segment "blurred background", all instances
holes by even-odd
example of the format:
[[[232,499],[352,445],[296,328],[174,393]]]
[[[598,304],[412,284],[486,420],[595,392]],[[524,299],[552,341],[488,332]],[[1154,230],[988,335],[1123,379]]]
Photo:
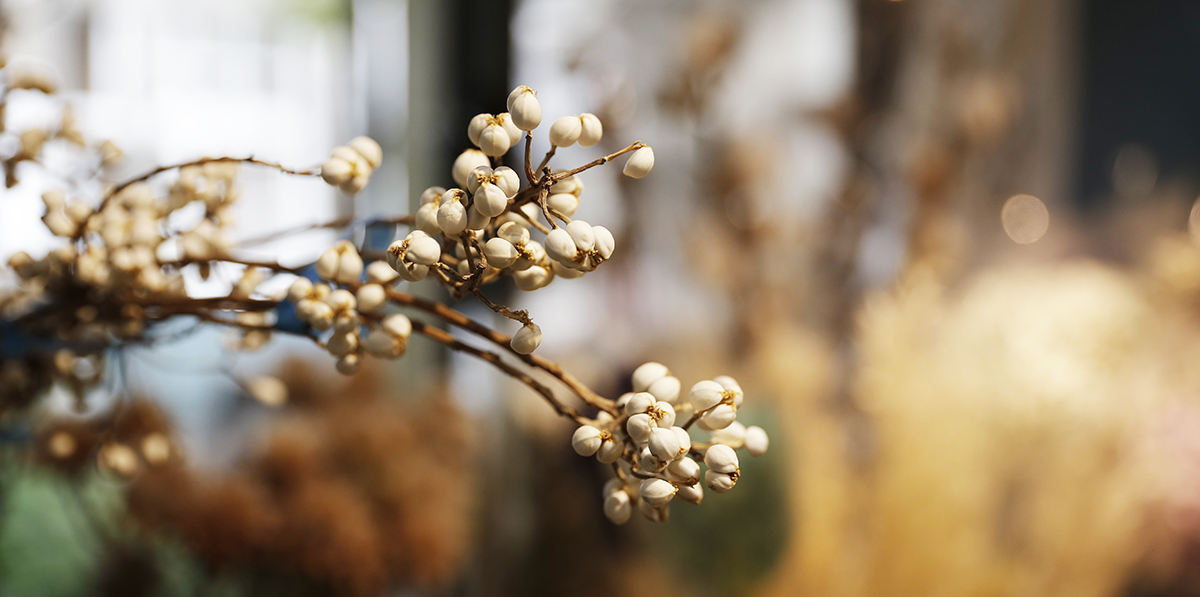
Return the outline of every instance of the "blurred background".
[[[497,298],[530,311],[546,335],[540,350],[608,397],[627,391],[631,369],[648,360],[666,363],[685,384],[729,373],[748,391],[741,419],[771,433],[772,451],[744,464],[737,491],[674,507],[668,524],[610,525],[600,509],[605,468],[568,450],[571,428],[526,389],[480,365],[414,342],[404,360],[346,380],[318,347],[280,335],[257,351],[233,351],[221,330],[200,328],[163,343],[119,351],[92,413],[70,414],[66,395],[47,401],[36,442],[114,415],[103,407],[116,394],[139,397],[112,425],[130,438],[165,432],[179,441],[187,466],[118,482],[82,462],[4,452],[0,484],[0,594],[5,595],[1056,595],[1200,596],[1200,4],[1187,0],[603,0],[3,0],[7,58],[52,67],[86,134],[113,141],[126,152],[121,178],[202,155],[255,155],[302,167],[317,166],[333,146],[361,133],[380,141],[386,160],[367,190],[351,199],[324,185],[243,168],[238,234],[242,241],[341,216],[367,218],[414,211],[426,186],[447,185],[471,115],[499,112],[518,83],[536,88],[547,119],[592,111],[606,126],[600,146],[562,149],[557,163],[573,167],[642,139],[656,148],[654,174],[635,184],[610,167],[587,172],[579,217],[613,230],[619,247],[611,263],[585,279],[528,294],[508,287]],[[36,178],[0,195],[0,256],[49,250]],[[395,230],[318,230],[254,245],[244,253],[299,266],[343,236],[385,248]],[[276,374],[291,388],[288,406],[274,410],[250,400],[238,379]],[[455,307],[508,333],[517,326],[469,299]],[[38,126],[48,114],[12,108],[4,117],[9,131]],[[226,293],[219,276],[188,288]],[[549,148],[541,131],[533,155]]]

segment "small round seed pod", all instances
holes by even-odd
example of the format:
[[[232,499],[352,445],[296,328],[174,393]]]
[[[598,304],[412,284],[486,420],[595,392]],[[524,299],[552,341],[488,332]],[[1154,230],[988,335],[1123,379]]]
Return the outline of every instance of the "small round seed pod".
[[[527,228],[518,222],[506,222],[499,227],[497,231],[497,236],[516,246],[522,245],[530,240],[530,234]]]
[[[515,124],[510,113],[505,112],[497,115],[496,119],[508,134],[510,143],[510,146],[516,146],[524,135],[524,131],[518,128]]]
[[[589,113],[580,114],[581,133],[578,139],[580,146],[585,147],[590,147],[595,145],[601,140],[603,133],[603,128],[601,120],[593,114]]]
[[[436,264],[441,259],[441,244],[436,240],[432,238],[422,231],[418,230],[409,234],[408,239],[408,245],[405,256],[405,260],[417,264],[431,266]]]
[[[293,302],[298,302],[308,297],[313,287],[312,281],[304,277],[298,277],[289,288],[288,295],[288,299]]]
[[[603,442],[601,430],[591,425],[582,425],[574,433],[572,439],[572,448],[581,456],[591,456],[597,453]]]
[[[489,183],[484,183],[478,187],[478,189],[474,194],[474,206],[481,214],[490,218],[498,216],[505,211],[508,205],[508,198],[502,189],[496,185]]]
[[[648,412],[656,406],[656,400],[651,394],[644,392],[635,392],[625,404],[625,413],[629,415],[634,415]]]
[[[480,137],[483,131],[492,123],[494,118],[491,114],[482,113],[476,115],[469,121],[467,129],[468,138],[472,144],[478,146],[480,142]]]
[[[709,380],[706,380],[695,383],[689,393],[689,400],[692,406],[694,412],[701,413],[721,403],[723,396],[724,389],[719,383]]]
[[[754,426],[745,429],[745,435],[744,444],[747,451],[750,455],[755,457],[760,456],[766,453],[769,447],[769,439],[765,431],[760,427]]]
[[[526,291],[532,291],[537,290],[546,286],[553,281],[553,273],[549,270],[540,266],[533,266],[521,271],[519,271],[513,274],[513,280],[518,289]]]
[[[707,470],[704,475],[705,485],[710,489],[716,493],[726,493],[733,489],[736,484],[737,479],[735,475],[717,472],[712,470]]]
[[[661,460],[655,457],[648,447],[642,447],[637,454],[636,458],[639,468],[646,472],[656,473],[663,470],[667,466],[667,462]]]
[[[387,293],[381,285],[372,283],[360,286],[355,295],[357,300],[359,310],[363,312],[370,313],[374,312],[381,308],[387,302]]]
[[[682,484],[689,485],[699,482],[700,477],[700,468],[698,463],[691,458],[679,458],[669,463],[665,470],[665,474],[669,480]]]
[[[604,440],[597,452],[596,456],[601,463],[610,464],[618,461],[621,457],[623,453],[623,445],[614,438],[610,437]]]
[[[574,144],[579,138],[582,132],[582,128],[579,117],[575,116],[565,116],[555,121],[551,126],[549,134],[550,141],[553,146],[560,147],[568,147]]]
[[[635,369],[632,376],[632,383],[634,392],[645,392],[651,384],[661,378],[670,374],[666,366],[656,362],[647,362]]]
[[[659,508],[668,504],[674,497],[677,491],[674,485],[667,481],[662,479],[646,479],[640,484],[639,491],[642,499],[652,507]]]
[[[336,364],[336,368],[338,372],[344,375],[352,375],[357,371],[360,364],[359,358],[357,354],[347,354],[339,359]]]
[[[497,186],[510,198],[516,195],[520,188],[520,180],[519,176],[513,169],[506,166],[499,166],[493,172],[493,183]]]
[[[721,473],[735,473],[739,471],[739,463],[736,453],[733,448],[723,444],[713,444],[706,450],[704,458],[704,463],[710,470]]]
[[[382,149],[378,142],[371,138],[366,136],[358,136],[351,140],[347,145],[358,153],[369,165],[372,170],[376,169],[382,164],[383,153]]]
[[[651,431],[657,427],[656,423],[651,418],[648,414],[642,413],[630,416],[626,423],[626,430],[632,440],[636,443],[640,444],[647,441],[650,437]]]
[[[349,162],[337,157],[332,157],[320,167],[320,175],[324,181],[332,186],[340,186],[350,180],[353,176],[353,168]]]
[[[701,428],[712,431],[723,429],[732,423],[736,420],[736,411],[731,405],[725,404],[719,404],[703,415],[698,422]]]
[[[518,257],[518,253],[516,247],[510,242],[503,238],[492,238],[487,241],[484,246],[484,256],[489,266],[499,269],[503,269],[508,267],[515,263]]]
[[[488,125],[480,134],[479,137],[479,146],[481,150],[485,155],[495,157],[502,156],[507,152],[510,147],[510,139],[507,131],[498,123]]]
[[[438,225],[442,233],[447,236],[456,236],[460,234],[467,228],[468,220],[467,211],[464,205],[458,201],[448,201],[443,203],[438,209],[437,218]]]
[[[639,179],[645,176],[650,172],[654,165],[654,154],[652,149],[648,146],[635,150],[630,156],[623,169],[624,174],[632,178]]]
[[[679,455],[681,446],[679,441],[679,437],[669,428],[660,426],[649,433],[648,446],[652,454],[658,459],[662,461],[669,462],[676,459]]]
[[[553,193],[547,197],[547,205],[552,209],[559,212],[568,217],[572,217],[576,212],[579,206],[579,198],[573,194],[567,193]]]
[[[627,523],[631,517],[632,511],[632,503],[627,493],[623,489],[607,495],[604,501],[604,512],[606,517],[615,524],[621,525]]]
[[[663,401],[657,401],[652,409],[648,413],[656,422],[658,426],[669,428],[674,425],[676,418],[676,414],[674,408],[670,403]]]
[[[679,398],[681,387],[681,383],[679,379],[671,375],[667,375],[654,382],[646,391],[654,396],[658,401],[669,402],[673,402]]]
[[[410,319],[406,316],[402,314],[394,314],[385,317],[381,323],[381,329],[390,334],[399,338],[406,339],[412,334],[412,324]]]
[[[395,358],[403,354],[406,347],[406,341],[395,336],[381,329],[375,329],[368,333],[367,337],[363,340],[362,344],[367,353],[379,358]]]
[[[452,176],[455,182],[461,187],[465,187],[468,179],[468,174],[474,169],[479,166],[490,166],[490,162],[487,156],[479,149],[466,149],[455,160],[452,167]]]
[[[536,97],[536,92],[527,86],[521,85],[514,89],[510,94],[507,101],[507,107],[512,117],[514,125],[522,131],[532,131],[540,124],[542,117],[541,107]]]
[[[691,449],[692,445],[689,432],[683,428],[678,426],[674,426],[670,428],[677,436],[680,442],[681,448],[681,455],[686,453]]]
[[[446,188],[438,186],[432,186],[423,191],[420,200],[420,204],[423,205],[430,203],[438,203],[442,194],[446,192]]]
[[[513,350],[520,354],[527,355],[532,353],[539,346],[542,339],[542,335],[539,325],[532,323],[524,325],[512,338],[510,345]]]
[[[348,333],[336,333],[330,337],[326,344],[326,348],[332,355],[341,357],[356,351],[358,347],[358,337],[356,333],[350,332]]]
[[[676,496],[676,499],[689,503],[699,505],[703,498],[703,491],[698,481],[693,483],[679,486]]]
[[[723,429],[712,432],[711,438],[711,442],[723,444],[735,449],[743,447],[745,440],[747,430],[745,426],[735,421]]]

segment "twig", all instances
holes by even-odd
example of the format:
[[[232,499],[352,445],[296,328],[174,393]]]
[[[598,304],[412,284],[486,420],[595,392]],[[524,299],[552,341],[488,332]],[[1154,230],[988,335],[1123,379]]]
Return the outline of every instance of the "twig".
[[[566,171],[550,174],[549,176],[552,182],[556,182],[598,166],[603,165],[624,154],[647,146],[644,142],[638,141],[625,148],[616,152],[597,159],[582,166]]]

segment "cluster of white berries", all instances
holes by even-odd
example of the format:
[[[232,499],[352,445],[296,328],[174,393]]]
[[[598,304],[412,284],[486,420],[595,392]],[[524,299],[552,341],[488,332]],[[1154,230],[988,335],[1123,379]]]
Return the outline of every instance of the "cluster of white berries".
[[[383,154],[381,146],[374,140],[365,136],[354,137],[347,145],[335,147],[329,159],[320,168],[321,177],[329,184],[337,187],[349,194],[358,193],[366,186],[373,172],[381,165]]]
[[[699,481],[716,493],[728,493],[736,484],[741,471],[735,449],[745,449],[752,457],[766,453],[768,442],[766,432],[757,426],[747,428],[733,420],[744,396],[739,385],[729,376],[698,382],[682,400],[682,384],[663,364],[651,362],[636,368],[632,379],[634,392],[623,395],[617,401],[622,416],[614,417],[603,411],[593,423],[580,426],[572,436],[572,447],[581,456],[595,456],[600,462],[613,465],[618,476],[604,487],[604,508],[606,516],[615,523],[622,524],[628,521],[635,506],[647,519],[661,523],[668,519],[668,504],[676,498],[698,505],[704,495]],[[676,425],[680,417],[687,417],[712,433],[707,443],[693,441],[687,428],[690,424]],[[702,459],[707,469],[703,475],[695,458]]]

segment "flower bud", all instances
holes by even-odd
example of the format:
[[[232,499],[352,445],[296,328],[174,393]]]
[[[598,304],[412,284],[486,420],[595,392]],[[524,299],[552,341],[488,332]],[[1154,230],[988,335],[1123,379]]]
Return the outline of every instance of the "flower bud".
[[[623,447],[622,443],[614,438],[611,437],[604,440],[599,449],[596,455],[598,460],[602,463],[607,464],[611,464],[618,461],[623,454]]]
[[[634,370],[632,377],[632,384],[635,392],[645,392],[653,382],[670,374],[666,366],[656,362],[648,362],[641,365]]]
[[[393,336],[400,338],[406,339],[412,334],[412,324],[408,317],[402,314],[395,314],[385,317],[381,323],[381,329]]]
[[[755,426],[751,426],[745,430],[745,437],[744,444],[747,451],[751,456],[757,457],[766,453],[769,446],[769,439],[765,431],[761,427]]]
[[[481,151],[477,149],[466,149],[456,158],[452,168],[452,176],[455,182],[461,187],[466,185],[468,174],[474,169],[479,166],[490,166],[490,162],[485,154]]]
[[[711,442],[723,444],[735,449],[743,447],[747,430],[744,425],[735,421],[725,428],[712,432],[711,438]]]
[[[356,308],[357,302],[354,294],[344,289],[338,289],[331,292],[325,301],[335,310],[339,312],[348,310],[352,310]]]
[[[508,150],[510,146],[510,139],[508,134],[502,126],[497,123],[489,125],[480,133],[479,140],[479,146],[481,150],[485,155],[494,157],[503,156]]]
[[[396,270],[400,278],[406,281],[415,282],[423,280],[428,274],[429,270],[429,266],[405,262],[401,262]]]
[[[417,236],[422,231],[415,231],[408,236],[408,245],[405,256],[405,260],[417,264],[431,266],[436,264],[441,259],[441,245],[438,241],[423,233]]]
[[[681,447],[681,454],[685,454],[691,449],[692,445],[689,433],[686,429],[678,426],[673,426],[671,429],[679,439]]]
[[[584,221],[580,220],[574,220],[566,225],[565,229],[570,235],[576,248],[580,251],[592,251],[595,247],[595,237],[591,225]]]
[[[649,448],[652,454],[658,459],[665,462],[670,462],[678,457],[681,448],[679,438],[670,428],[660,426],[650,432],[648,443]]]
[[[351,164],[345,160],[337,157],[332,157],[322,165],[320,175],[325,182],[333,186],[339,186],[344,184],[352,178],[353,173]]]
[[[514,282],[518,289],[526,291],[532,291],[537,290],[546,286],[553,280],[553,274],[548,270],[540,266],[532,266],[525,270],[514,273],[513,278]]]
[[[423,204],[417,211],[415,218],[415,224],[417,228],[431,236],[441,234],[441,229],[437,221],[437,215],[439,207],[437,202]]]
[[[623,480],[617,477],[613,477],[608,480],[603,487],[602,492],[602,497],[606,497],[618,491],[623,491],[625,487],[625,484]]]
[[[578,139],[579,144],[583,147],[590,147],[595,145],[601,140],[603,133],[603,128],[600,119],[593,114],[589,113],[580,114],[581,133]]]
[[[382,285],[386,285],[397,279],[397,274],[394,268],[390,267],[388,263],[384,261],[374,261],[366,266],[366,277],[369,282]]]
[[[548,255],[553,259],[569,266],[573,265],[578,252],[575,242],[568,231],[563,228],[556,228],[548,233],[545,238],[545,248]]]
[[[651,506],[657,508],[667,505],[675,495],[677,491],[674,485],[667,481],[662,479],[646,479],[640,484],[639,491],[643,500]]]
[[[667,375],[652,383],[646,391],[654,396],[658,401],[669,402],[673,402],[678,399],[681,389],[681,382],[675,376]]]
[[[444,235],[451,236],[456,236],[460,234],[467,228],[468,220],[466,209],[464,205],[458,201],[446,201],[438,208],[437,217],[438,226]]]
[[[447,189],[439,186],[432,186],[423,191],[420,199],[420,203],[422,206],[429,203],[438,203],[440,199],[441,195],[445,193]]]
[[[357,354],[347,354],[338,360],[336,364],[336,370],[343,375],[351,375],[355,373],[360,365],[360,361]]]
[[[626,430],[632,440],[636,443],[641,444],[649,439],[651,431],[656,428],[656,424],[648,414],[643,413],[630,416],[626,423]]]
[[[551,126],[549,134],[550,142],[553,146],[560,147],[568,147],[574,144],[579,138],[582,132],[582,128],[579,117],[575,116],[565,116],[555,121]]]
[[[627,176],[637,179],[643,178],[650,172],[654,165],[654,157],[653,150],[648,146],[635,150],[630,156],[623,169],[623,173]]]
[[[510,242],[502,238],[492,238],[487,241],[484,246],[484,256],[489,266],[499,269],[503,269],[512,265],[518,259],[518,253],[515,246]]]
[[[359,287],[356,293],[356,297],[359,310],[363,312],[370,313],[374,312],[380,308],[386,303],[387,297],[386,292],[382,286],[378,284],[366,284]]]
[[[592,456],[598,451],[603,441],[601,435],[601,430],[591,425],[582,425],[573,433],[572,443],[573,449],[581,456]]]
[[[721,473],[735,473],[739,471],[739,463],[736,453],[733,448],[723,444],[713,444],[705,451],[704,461],[705,465],[711,470]]]
[[[602,226],[593,226],[593,233],[596,239],[596,243],[595,250],[603,260],[610,259],[615,249],[615,240],[611,232],[606,228]]]
[[[736,417],[736,410],[731,406],[727,404],[720,404],[711,409],[700,418],[698,422],[702,429],[711,430],[718,430],[723,429],[735,421]]]
[[[298,277],[289,288],[288,299],[293,302],[298,302],[306,298],[313,287],[312,281],[304,277]]]
[[[716,493],[726,493],[733,489],[736,484],[737,477],[735,475],[717,472],[712,470],[707,470],[704,475],[705,485],[710,489]]]
[[[676,418],[676,414],[673,407],[669,402],[659,401],[655,405],[648,413],[655,421],[657,425],[668,428],[674,425]]]
[[[490,181],[494,170],[488,166],[479,166],[474,169],[468,174],[465,189],[468,194],[474,195],[482,183]]]
[[[470,142],[479,147],[481,133],[493,122],[493,116],[490,114],[482,113],[476,115],[470,120],[467,128],[467,132]]]
[[[497,236],[516,246],[520,246],[530,240],[530,234],[527,228],[521,224],[516,222],[507,222],[499,227],[497,231]]]
[[[632,503],[627,493],[623,489],[607,495],[604,501],[604,512],[606,517],[615,524],[621,525],[628,522],[632,513]]]
[[[498,216],[505,211],[508,205],[508,198],[503,191],[496,185],[489,183],[481,184],[474,195],[474,204],[476,208],[481,214],[490,218]]]
[[[655,407],[656,400],[651,394],[644,392],[637,392],[631,396],[625,405],[625,414],[632,415],[646,413]]]
[[[700,485],[697,481],[690,484],[679,486],[676,495],[676,499],[689,503],[699,505],[703,497],[703,492]]]
[[[347,243],[346,248],[339,257],[339,261],[336,281],[343,284],[350,284],[358,281],[364,268],[364,264],[362,259],[356,248]]]
[[[694,412],[700,413],[712,408],[721,402],[724,389],[719,383],[709,380],[705,380],[696,383],[691,389],[689,395],[689,400],[692,406]]]
[[[648,447],[642,447],[637,454],[636,458],[639,468],[646,472],[656,473],[666,468],[667,462],[659,459],[655,457]]]
[[[367,352],[373,356],[381,358],[394,358],[400,356],[404,351],[406,347],[406,341],[381,329],[376,329],[371,331],[363,341],[363,347]]]
[[[582,194],[584,187],[582,180],[578,175],[570,175],[560,180],[552,185],[550,191],[551,194],[564,193],[574,194],[577,198]]]
[[[514,125],[522,131],[532,131],[540,124],[542,117],[542,111],[536,96],[536,92],[527,86],[522,85],[514,89],[510,94],[507,101],[507,108],[511,114]]]
[[[691,458],[678,458],[668,464],[664,472],[667,478],[675,482],[685,485],[691,485],[697,483],[700,478],[700,468],[698,463]]]
[[[381,147],[378,142],[371,138],[366,136],[357,136],[347,144],[366,160],[372,170],[378,168],[382,162],[383,152]]]
[[[356,351],[358,347],[358,335],[352,332],[347,333],[334,333],[327,342],[326,348],[332,355],[341,357]]]
[[[493,183],[501,189],[508,198],[515,196],[520,189],[520,179],[517,173],[513,169],[506,166],[500,166],[493,171]]]
[[[510,346],[513,350],[519,354],[527,355],[532,353],[539,346],[542,339],[542,334],[539,326],[533,323],[529,323],[524,325],[511,339]]]
[[[524,135],[524,132],[517,127],[514,122],[510,113],[506,112],[500,114],[496,117],[501,126],[502,126],[509,136],[510,146],[516,146]]]
[[[642,500],[637,503],[637,510],[647,519],[654,523],[665,524],[669,519],[669,507],[655,508],[646,502]]]
[[[568,267],[557,261],[552,261],[550,265],[552,271],[556,277],[561,277],[567,279],[574,279],[584,276],[586,272],[581,270]]]
[[[554,193],[548,196],[547,203],[548,207],[563,214],[568,217],[573,217],[579,206],[579,198],[573,194],[567,193]]]

